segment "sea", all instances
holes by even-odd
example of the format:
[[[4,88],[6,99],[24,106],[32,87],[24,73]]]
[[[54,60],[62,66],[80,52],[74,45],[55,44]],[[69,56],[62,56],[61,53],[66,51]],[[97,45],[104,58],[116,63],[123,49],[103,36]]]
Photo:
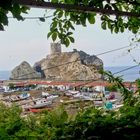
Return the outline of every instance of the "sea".
[[[108,71],[111,71],[114,76],[121,76],[121,77],[124,81],[128,81],[132,82],[139,78],[140,78],[140,67],[138,66],[135,67],[131,66],[118,66],[116,67],[105,67],[104,69]],[[115,74],[116,73],[118,74]]]
[[[9,80],[11,73],[10,71],[0,71],[0,80]]]
[[[121,76],[124,80],[125,81],[131,81],[131,82],[136,80],[136,79],[140,78],[140,68],[139,66],[137,67],[132,68],[132,66],[116,66],[114,67],[104,67],[105,70],[110,71],[113,73],[114,73],[120,72],[120,73],[119,73],[114,76]],[[9,80],[9,78],[11,74],[11,72],[9,71],[0,71],[0,80]],[[124,71],[122,72],[119,71]]]

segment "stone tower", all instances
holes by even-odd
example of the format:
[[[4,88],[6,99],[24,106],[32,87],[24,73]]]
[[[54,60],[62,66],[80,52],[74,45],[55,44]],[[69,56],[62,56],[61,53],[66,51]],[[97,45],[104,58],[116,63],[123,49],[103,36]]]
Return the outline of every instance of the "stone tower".
[[[56,54],[61,53],[61,43],[51,43],[51,54]]]

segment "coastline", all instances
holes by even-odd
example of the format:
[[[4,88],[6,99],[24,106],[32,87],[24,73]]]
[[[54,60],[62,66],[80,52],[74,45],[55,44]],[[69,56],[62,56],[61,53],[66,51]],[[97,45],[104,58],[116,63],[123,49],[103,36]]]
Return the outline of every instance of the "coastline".
[[[136,67],[136,68],[125,71],[115,75],[117,76],[121,76],[124,80],[126,82],[133,82],[138,78],[140,78],[140,68],[138,67]],[[104,70],[111,71],[112,73],[116,73],[116,72],[120,71],[129,67],[132,67],[130,66],[108,66],[106,67],[105,65]],[[6,70],[4,71],[0,71],[0,80],[9,80],[10,75],[11,71]]]

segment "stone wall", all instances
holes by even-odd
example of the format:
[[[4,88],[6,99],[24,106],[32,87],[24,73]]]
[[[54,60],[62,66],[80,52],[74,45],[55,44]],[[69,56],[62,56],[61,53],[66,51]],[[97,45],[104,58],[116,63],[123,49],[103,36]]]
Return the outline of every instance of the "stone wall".
[[[61,53],[61,44],[59,43],[51,43],[51,55],[59,53]]]

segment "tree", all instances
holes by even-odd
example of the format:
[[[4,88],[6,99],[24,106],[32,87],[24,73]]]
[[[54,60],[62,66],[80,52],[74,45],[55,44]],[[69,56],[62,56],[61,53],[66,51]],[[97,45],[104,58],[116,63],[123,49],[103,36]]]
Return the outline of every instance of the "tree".
[[[105,88],[108,90],[111,91],[117,91],[117,89],[118,89],[116,85],[111,85]]]
[[[72,36],[75,29],[74,25],[78,25],[87,26],[87,23],[92,24],[94,24],[98,13],[101,21],[101,26],[103,30],[109,29],[113,33],[124,32],[125,30],[129,30],[135,34],[139,32],[140,26],[140,0],[50,0],[50,2],[46,2],[43,0],[5,0],[4,2],[0,4],[0,29],[3,30],[5,25],[8,25],[8,19],[7,15],[10,11],[13,15],[13,17],[19,20],[24,20],[21,15],[22,13],[26,13],[28,9],[27,7],[48,8],[56,9],[54,13],[53,14],[52,22],[50,26],[50,32],[48,33],[48,37],[51,37],[54,42],[56,39],[60,39],[62,44],[64,44],[68,47],[71,42],[74,43],[74,39]],[[44,22],[45,21],[44,17],[39,19]],[[20,6],[23,5],[25,6]]]
[[[15,89],[15,85],[13,83],[9,83],[9,85],[8,83],[9,89],[13,90],[11,89]]]
[[[139,77],[136,81],[136,82],[138,88],[138,92],[140,96],[140,81]]]
[[[4,30],[4,26],[8,25],[8,16],[7,16],[9,12],[12,13],[13,17],[17,19],[18,20],[23,20],[23,17],[20,15],[23,13],[27,13],[27,10],[28,8],[24,6],[21,6],[17,3],[13,3],[13,0],[6,0],[0,3],[0,30]]]

